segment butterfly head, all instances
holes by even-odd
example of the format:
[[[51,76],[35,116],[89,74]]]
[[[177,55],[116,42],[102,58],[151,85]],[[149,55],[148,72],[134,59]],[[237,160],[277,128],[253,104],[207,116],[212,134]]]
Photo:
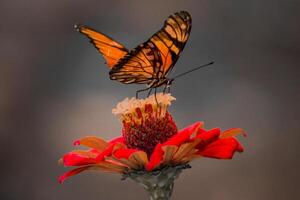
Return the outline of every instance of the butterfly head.
[[[171,86],[174,80],[173,78],[168,78],[167,80],[166,78],[166,83],[167,87]]]

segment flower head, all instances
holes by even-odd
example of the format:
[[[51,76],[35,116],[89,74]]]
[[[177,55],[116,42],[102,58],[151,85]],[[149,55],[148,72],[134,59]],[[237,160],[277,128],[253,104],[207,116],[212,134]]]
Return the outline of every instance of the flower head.
[[[136,98],[128,99],[128,98],[118,104],[116,108],[114,108],[112,112],[120,118],[123,124],[123,130],[122,130],[125,141],[128,148],[134,148],[142,150],[146,152],[149,157],[154,149],[156,145],[160,143],[164,143],[169,138],[177,133],[177,127],[170,114],[166,109],[171,105],[171,101],[176,99],[169,94],[164,94],[160,93],[155,96],[153,95],[146,99],[134,99]]]
[[[230,129],[222,132],[218,127],[210,130],[203,129],[203,122],[197,122],[179,131],[171,115],[168,111],[168,108],[175,99],[169,94],[164,94],[160,93],[155,96],[153,95],[145,99],[126,99],[118,104],[113,110],[113,114],[117,115],[123,124],[122,132],[122,136],[107,142],[98,137],[90,136],[83,138],[74,142],[75,145],[82,145],[88,147],[88,150],[78,150],[72,151],[63,156],[62,161],[65,166],[72,166],[77,167],[58,178],[60,182],[71,176],[86,170],[97,170],[125,174],[135,170],[149,171],[158,170],[168,166],[175,166],[185,164],[196,158],[207,157],[221,159],[231,159],[235,151],[242,152],[243,148],[235,138],[235,135],[244,134],[244,130],[237,128]]]

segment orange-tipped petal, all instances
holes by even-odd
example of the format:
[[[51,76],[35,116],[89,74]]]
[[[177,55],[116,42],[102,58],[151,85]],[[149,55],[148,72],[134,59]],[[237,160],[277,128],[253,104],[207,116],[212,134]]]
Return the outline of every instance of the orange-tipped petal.
[[[237,151],[241,152],[243,150],[241,145],[239,143],[235,138],[226,138],[224,139],[220,139],[210,144],[209,144],[202,149],[197,152],[197,154],[201,155],[201,156],[213,158],[222,159],[231,159],[236,150]]]
[[[163,145],[177,145],[177,146],[190,139],[191,135],[197,131],[197,130],[203,126],[203,122],[197,122],[179,131],[176,135],[172,136],[169,140],[164,143]]]
[[[174,155],[178,149],[178,146],[174,145],[164,145],[166,146],[162,146],[162,150],[164,151],[164,154],[162,163],[166,164],[170,162],[172,159]]]
[[[148,162],[147,155],[145,152],[135,149],[119,149],[115,151],[113,155],[117,160],[133,169],[137,169],[144,168],[145,166]]]
[[[119,159],[115,158],[117,162],[119,162],[124,165],[128,167],[126,168],[133,169],[139,169],[141,168],[138,163],[137,163],[134,161],[128,160],[130,159],[121,158]]]
[[[106,160],[108,161],[103,161],[97,164],[96,166],[99,167],[99,170],[107,172],[120,173],[122,173],[128,169],[129,168],[125,165],[124,165],[121,163],[110,160]]]
[[[241,134],[246,137],[247,135],[245,131],[243,129],[239,128],[231,128],[233,129],[229,129],[223,132],[220,136],[220,138],[227,138],[239,135]]]
[[[177,163],[175,164],[180,163],[182,163],[182,160],[185,158],[190,156],[190,155],[195,153],[196,151],[195,147],[199,144],[200,140],[201,139],[197,139],[192,142],[185,143],[180,146],[178,150],[173,157],[172,162]]]
[[[91,148],[96,149],[100,151],[103,151],[108,145],[108,143],[102,139],[94,136],[89,136],[85,137],[81,139],[74,142],[74,145],[83,145]]]
[[[139,166],[141,168],[145,168],[145,167],[148,163],[148,158],[146,152],[142,151],[137,151],[130,155],[129,160],[133,162],[136,162]]]

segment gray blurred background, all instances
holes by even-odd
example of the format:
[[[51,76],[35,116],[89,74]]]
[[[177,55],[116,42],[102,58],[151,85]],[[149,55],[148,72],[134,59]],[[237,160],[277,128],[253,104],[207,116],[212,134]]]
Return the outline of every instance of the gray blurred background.
[[[299,186],[299,152],[300,127],[299,123],[300,47],[300,3],[296,0],[262,0],[242,1],[234,0],[218,1],[214,0],[182,1],[119,1],[31,0],[23,1],[1,0],[0,5],[0,70],[0,99],[1,163],[0,200],[19,200],[57,200],[147,199],[147,195],[142,188],[129,180],[121,183],[119,175],[89,172],[81,174],[68,180],[62,185],[57,184],[57,177],[67,170],[56,163],[59,157],[73,149],[72,143],[75,139],[88,135],[96,135],[108,139],[120,135],[121,124],[110,112],[116,103],[128,96],[134,96],[136,90],[141,86],[130,86],[110,81],[108,77],[108,70],[102,58],[88,40],[73,29],[74,23],[79,22],[93,27],[131,48],[144,41],[160,28],[166,17],[178,10],[188,10],[193,18],[193,26],[190,38],[171,75],[175,75],[189,69],[214,60],[214,66],[196,72],[174,82],[172,93],[177,99],[170,109],[179,127],[182,128],[198,120],[203,120],[206,124],[206,128],[219,127],[223,129],[234,127],[244,128],[249,134],[248,138],[240,138],[245,148],[245,152],[237,155],[230,161],[207,159],[196,160],[192,164],[193,168],[185,171],[176,182],[173,199],[238,200],[265,200],[300,199]]]

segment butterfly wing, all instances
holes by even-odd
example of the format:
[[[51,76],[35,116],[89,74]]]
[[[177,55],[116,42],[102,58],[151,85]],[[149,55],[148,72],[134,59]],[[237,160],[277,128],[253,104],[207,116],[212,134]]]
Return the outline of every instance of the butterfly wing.
[[[88,27],[81,25],[75,25],[76,30],[83,34],[89,38],[91,43],[94,45],[103,56],[109,68],[112,68],[115,64],[116,66],[117,62],[129,52],[123,45],[115,41],[109,37]]]
[[[137,47],[122,58],[119,61],[110,71],[110,78],[113,80],[117,80],[123,83],[145,83],[150,84],[156,81],[156,82],[165,78],[165,77],[175,64],[181,53],[189,37],[191,28],[191,17],[189,13],[185,11],[181,11],[169,16],[165,22],[163,27],[157,32],[147,41]]]

